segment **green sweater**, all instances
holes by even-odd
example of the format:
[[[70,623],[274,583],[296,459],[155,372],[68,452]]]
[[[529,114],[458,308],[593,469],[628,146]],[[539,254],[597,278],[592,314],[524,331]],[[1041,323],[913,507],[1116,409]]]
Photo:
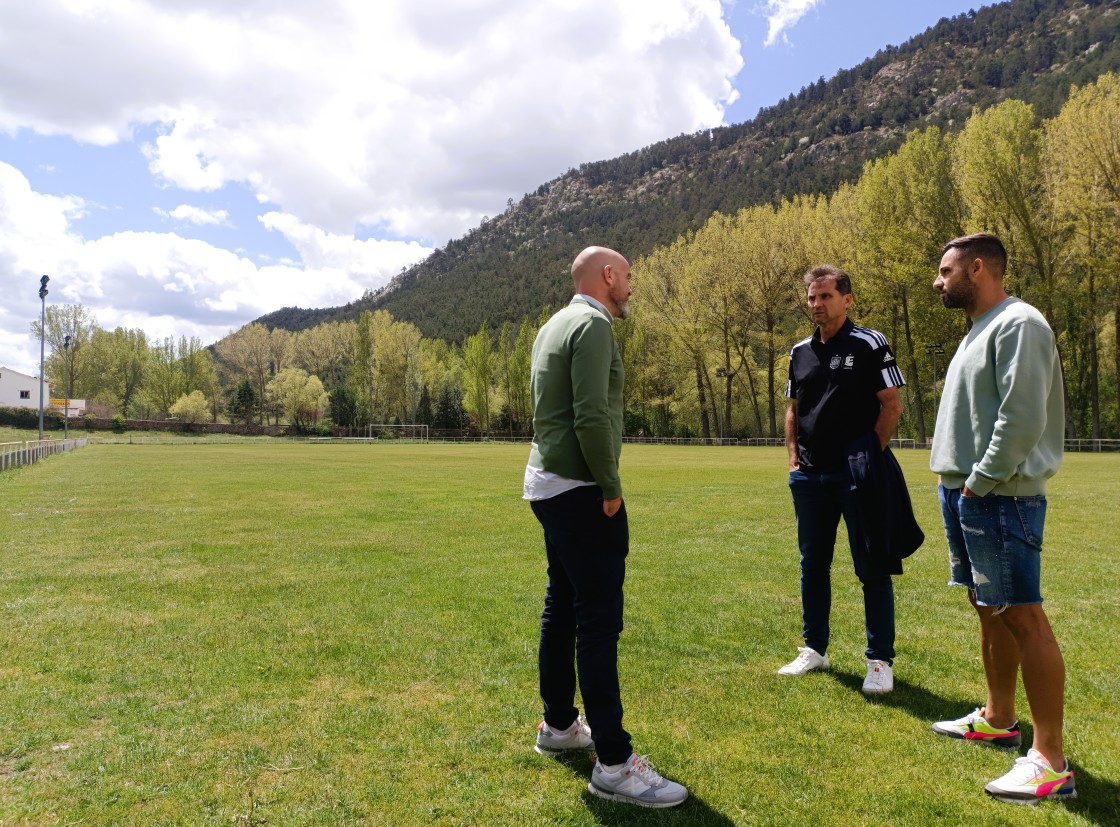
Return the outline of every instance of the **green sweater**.
[[[605,499],[621,497],[618,465],[622,442],[624,369],[611,322],[597,309],[578,298],[557,313],[539,330],[532,350],[531,392],[534,409],[533,418],[534,438],[528,465],[572,479],[593,482],[601,487]]]
[[[1009,298],[978,318],[956,352],[947,371],[931,449],[930,469],[941,476],[943,486],[954,490],[966,486],[981,497],[988,494],[1028,496],[1045,493],[1046,480],[1057,472],[1062,459],[1064,431],[1064,405],[1061,371],[1053,333],[1041,313],[1017,298]]]

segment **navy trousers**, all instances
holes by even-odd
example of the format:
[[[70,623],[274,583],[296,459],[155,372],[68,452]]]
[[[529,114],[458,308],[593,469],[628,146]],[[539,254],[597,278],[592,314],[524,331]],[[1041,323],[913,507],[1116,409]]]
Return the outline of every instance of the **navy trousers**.
[[[544,718],[550,727],[563,730],[576,719],[575,694],[577,677],[588,723],[601,764],[622,764],[632,755],[630,734],[622,728],[623,710],[619,688],[617,648],[623,625],[623,585],[628,544],[628,527],[625,505],[610,519],[603,512],[601,488],[586,485],[545,500],[531,502],[531,507],[544,532],[549,577],[541,621],[539,652],[540,693],[544,706]]]
[[[859,536],[859,516],[854,502],[849,475],[845,473],[822,474],[798,470],[790,473],[789,480],[796,517],[801,570],[801,594],[805,644],[823,655],[827,652],[830,630],[831,587],[830,576],[837,530],[842,515],[845,521],[856,575],[862,583],[867,646],[866,657],[894,663],[895,617],[893,583],[890,575],[883,573],[851,538]]]

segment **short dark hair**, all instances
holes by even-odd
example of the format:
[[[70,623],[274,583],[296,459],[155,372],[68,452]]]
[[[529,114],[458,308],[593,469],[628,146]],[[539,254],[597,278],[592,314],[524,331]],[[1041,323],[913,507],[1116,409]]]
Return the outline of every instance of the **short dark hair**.
[[[947,242],[942,249],[942,255],[950,250],[957,250],[959,254],[969,259],[982,258],[997,275],[1001,276],[1005,273],[1008,259],[1008,254],[1001,240],[993,234],[982,232],[960,237]]]
[[[850,276],[837,266],[830,264],[821,264],[809,270],[804,276],[803,280],[806,287],[819,280],[826,279],[834,279],[837,292],[842,295],[851,294],[852,290]]]

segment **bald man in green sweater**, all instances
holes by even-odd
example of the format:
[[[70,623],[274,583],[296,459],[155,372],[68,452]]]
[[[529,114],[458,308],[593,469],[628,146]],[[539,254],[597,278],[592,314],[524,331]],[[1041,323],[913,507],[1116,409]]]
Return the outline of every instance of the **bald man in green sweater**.
[[[595,750],[598,754],[588,789],[593,795],[648,807],[672,807],[687,799],[687,789],[662,777],[645,758],[633,754],[629,735],[622,726],[623,710],[618,676],[617,647],[623,624],[623,585],[628,544],[628,525],[618,468],[622,442],[624,369],[611,323],[629,315],[630,265],[621,254],[603,247],[589,247],[578,255],[571,268],[575,297],[540,329],[532,350],[531,384],[534,438],[524,478],[524,495],[544,531],[549,579],[541,621],[538,659],[544,719],[538,727],[535,750],[546,755]],[[575,706],[577,673],[587,719],[586,725]]]

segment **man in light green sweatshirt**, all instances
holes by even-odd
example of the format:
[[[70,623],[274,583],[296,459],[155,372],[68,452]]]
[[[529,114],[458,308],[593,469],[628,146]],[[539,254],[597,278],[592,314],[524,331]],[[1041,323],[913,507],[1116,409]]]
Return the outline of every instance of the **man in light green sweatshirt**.
[[[617,647],[623,624],[623,586],[629,534],[618,467],[622,443],[624,369],[612,328],[613,319],[629,317],[630,265],[621,254],[603,247],[589,247],[579,254],[570,269],[576,296],[541,328],[533,345],[531,369],[534,439],[524,477],[524,496],[543,529],[549,577],[541,620],[538,660],[544,719],[538,726],[535,751],[546,755],[595,750],[597,755],[588,790],[599,797],[654,808],[677,806],[688,797],[686,787],[662,777],[646,759],[632,751],[630,734],[622,727],[623,709],[619,685]],[[584,723],[575,704],[577,675],[588,723]]]
[[[1007,293],[1002,283],[1008,254],[997,236],[980,233],[947,242],[934,285],[946,307],[963,309],[973,323],[948,367],[931,450],[931,469],[939,475],[939,494],[949,548],[950,585],[965,585],[980,619],[980,643],[987,688],[986,704],[959,719],[934,723],[934,733],[1015,749],[1022,743],[1014,705],[1017,674],[1020,669],[1034,724],[1033,746],[1008,773],[985,786],[987,793],[1001,800],[1031,803],[1047,798],[1074,798],[1075,780],[1064,755],[1062,740],[1065,668],[1061,652],[1042,606],[1040,568],[1046,502],[1045,481],[1058,470],[1063,455],[1064,411],[1061,369],[1053,333],[1043,316],[1033,307]]]

